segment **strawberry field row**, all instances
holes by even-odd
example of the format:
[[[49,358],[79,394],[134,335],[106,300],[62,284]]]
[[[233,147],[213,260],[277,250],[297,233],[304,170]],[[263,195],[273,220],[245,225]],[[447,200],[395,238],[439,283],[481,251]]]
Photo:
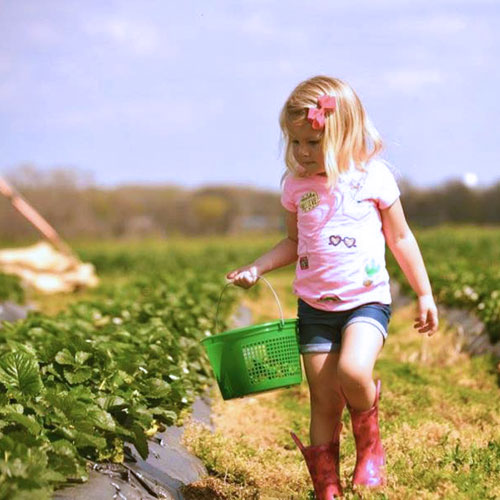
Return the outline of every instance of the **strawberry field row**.
[[[87,250],[87,258],[96,263],[105,284],[96,291],[94,300],[76,303],[54,317],[32,312],[27,319],[12,324],[4,323],[0,338],[0,498],[50,498],[54,487],[70,479],[85,480],[87,476],[87,461],[124,461],[124,443],[133,443],[143,458],[148,454],[147,437],[166,425],[179,424],[197,396],[207,385],[211,373],[199,341],[213,329],[214,312],[228,266],[240,261],[242,255],[220,245],[193,250],[164,248],[134,251],[129,249],[119,251]],[[230,287],[222,305],[220,326],[224,325],[235,292]],[[113,284],[112,274],[116,275],[119,285]]]
[[[500,228],[455,228],[445,227],[415,232],[417,237],[438,303],[469,310],[484,322],[492,342],[500,341]],[[390,275],[395,277],[408,292],[409,287],[394,259],[388,258]]]

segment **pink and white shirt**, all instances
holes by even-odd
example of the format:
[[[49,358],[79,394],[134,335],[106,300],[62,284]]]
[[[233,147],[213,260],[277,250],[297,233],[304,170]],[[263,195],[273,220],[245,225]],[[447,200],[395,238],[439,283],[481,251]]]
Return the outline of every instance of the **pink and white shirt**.
[[[344,311],[370,302],[391,303],[388,274],[385,262],[385,240],[382,230],[380,210],[388,207],[396,201],[400,194],[397,184],[389,168],[380,160],[372,160],[364,171],[354,168],[340,177],[333,191],[328,190],[326,176],[296,177],[288,174],[284,181],[281,202],[288,211],[297,212],[298,230],[298,256],[295,279],[293,284],[294,294],[313,307],[328,311]]]

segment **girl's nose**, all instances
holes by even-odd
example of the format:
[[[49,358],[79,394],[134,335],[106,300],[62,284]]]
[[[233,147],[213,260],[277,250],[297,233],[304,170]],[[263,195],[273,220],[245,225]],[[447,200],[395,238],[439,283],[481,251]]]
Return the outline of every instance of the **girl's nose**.
[[[300,156],[304,157],[308,157],[309,155],[309,148],[308,150],[307,146],[303,146],[299,148],[299,152]]]

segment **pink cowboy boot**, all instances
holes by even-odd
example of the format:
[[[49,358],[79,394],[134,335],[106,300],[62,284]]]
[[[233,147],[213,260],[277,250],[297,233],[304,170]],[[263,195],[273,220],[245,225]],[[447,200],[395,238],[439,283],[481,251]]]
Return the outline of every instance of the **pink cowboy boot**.
[[[343,493],[339,477],[339,443],[342,424],[338,423],[335,429],[331,443],[321,445],[304,447],[297,436],[293,433],[290,434],[304,456],[313,483],[315,494],[317,500],[331,500],[337,497],[341,497]]]
[[[353,486],[359,485],[374,488],[384,485],[386,480],[385,475],[385,455],[380,438],[378,419],[378,405],[380,394],[381,383],[378,379],[376,386],[376,394],[374,404],[371,409],[364,411],[359,411],[352,409],[348,404],[347,406],[351,416],[353,432],[356,446],[357,458],[353,478]]]

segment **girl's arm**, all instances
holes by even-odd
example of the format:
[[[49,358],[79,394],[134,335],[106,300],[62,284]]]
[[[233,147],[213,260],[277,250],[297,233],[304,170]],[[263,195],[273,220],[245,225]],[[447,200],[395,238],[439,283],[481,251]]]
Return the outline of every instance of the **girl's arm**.
[[[260,257],[250,264],[227,273],[226,278],[233,281],[233,283],[244,288],[249,288],[255,284],[258,280],[258,276],[278,268],[291,264],[297,260],[297,246],[298,242],[297,219],[297,213],[287,211],[286,221],[288,237],[283,239],[272,249]]]
[[[406,221],[399,197],[396,202],[389,207],[381,210],[382,226],[386,242],[418,298],[419,317],[415,318],[416,322],[414,326],[420,333],[426,333],[430,336],[437,330],[438,324],[437,308],[434,301],[430,283],[422,256],[416,240]]]

